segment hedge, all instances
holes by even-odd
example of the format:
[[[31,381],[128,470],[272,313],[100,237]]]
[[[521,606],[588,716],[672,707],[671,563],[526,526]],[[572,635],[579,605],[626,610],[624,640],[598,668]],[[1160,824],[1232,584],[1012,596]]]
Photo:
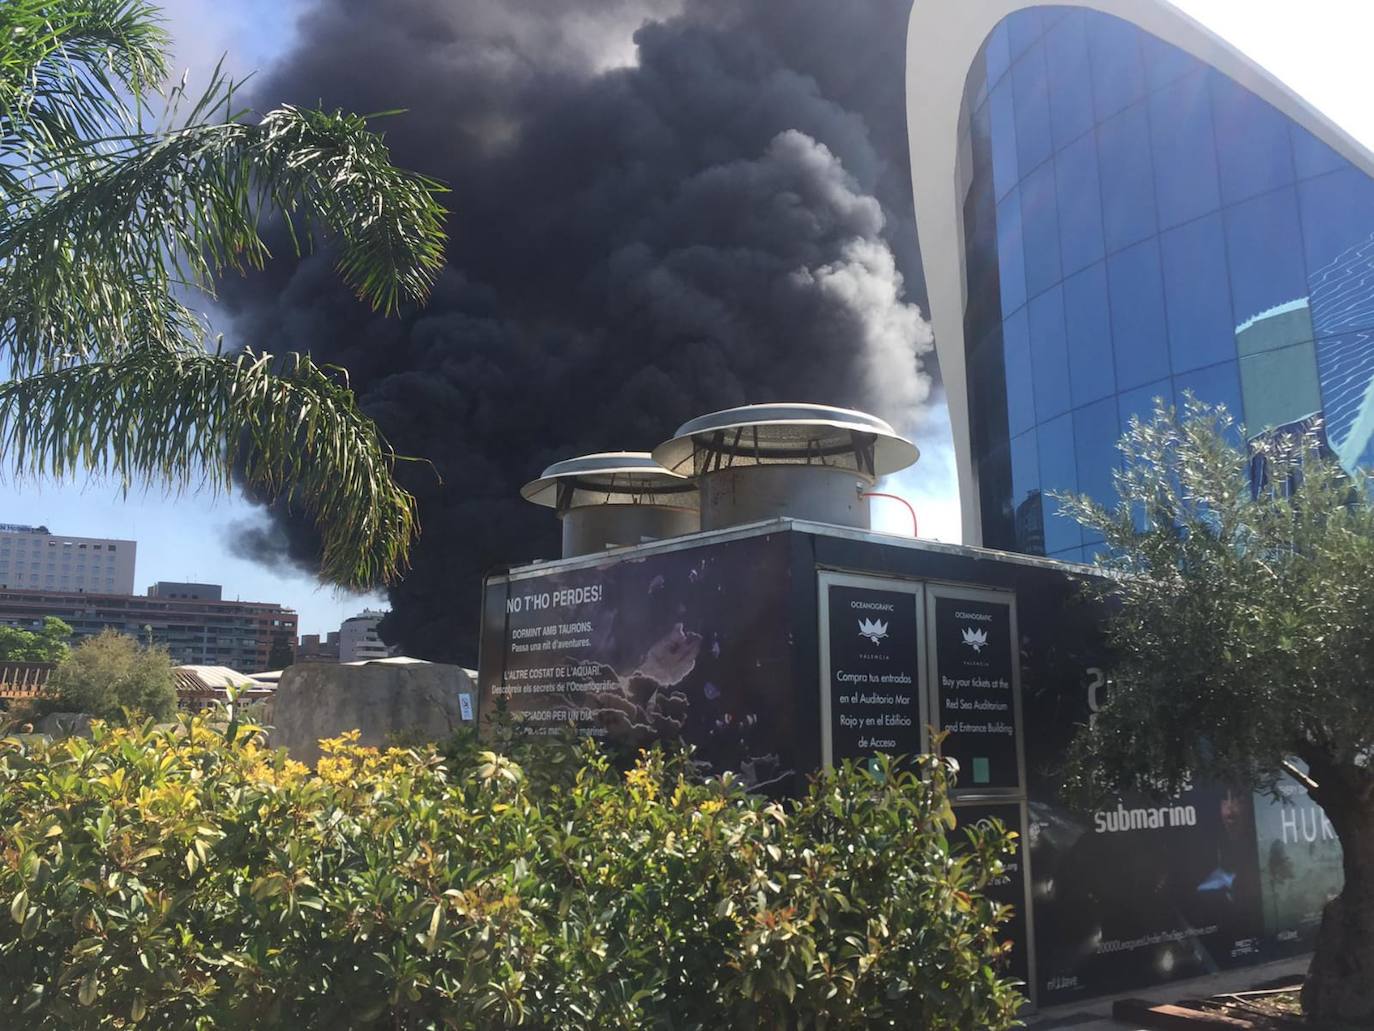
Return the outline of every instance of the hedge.
[[[430,749],[367,750],[349,736],[328,742],[315,772],[263,748],[259,731],[187,717],[173,727],[96,725],[93,740],[0,740],[0,1009],[11,1026],[42,1028],[721,1028],[1009,1028],[1023,999],[1003,972],[1005,911],[978,894],[1000,871],[1011,837],[997,824],[960,831],[952,848],[951,772],[929,756],[899,769],[885,760],[819,775],[803,798],[781,803],[745,793],[731,778],[694,780],[689,759],[651,752],[623,771],[591,746],[546,745],[501,755],[466,747],[447,757]]]

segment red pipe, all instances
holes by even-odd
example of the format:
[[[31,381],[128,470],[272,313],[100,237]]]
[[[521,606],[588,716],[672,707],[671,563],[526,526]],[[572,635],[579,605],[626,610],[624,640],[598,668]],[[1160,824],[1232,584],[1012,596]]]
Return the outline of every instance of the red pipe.
[[[911,516],[913,525],[913,538],[919,537],[918,525],[916,513],[913,506],[905,499],[895,494],[880,492],[865,492],[860,495],[865,498],[870,497],[880,497],[898,501],[906,507]]]

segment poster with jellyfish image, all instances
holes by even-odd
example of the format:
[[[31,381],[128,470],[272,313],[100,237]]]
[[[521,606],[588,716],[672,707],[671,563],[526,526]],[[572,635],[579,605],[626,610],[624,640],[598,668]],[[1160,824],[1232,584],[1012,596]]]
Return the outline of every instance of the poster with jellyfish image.
[[[703,773],[733,771],[752,787],[771,793],[789,793],[799,785],[797,773],[814,765],[804,752],[794,692],[792,642],[788,626],[792,589],[786,537],[771,535],[681,549],[608,557],[603,563],[507,581],[489,586],[483,626],[480,717],[484,721],[503,706],[517,725],[532,734],[556,734],[570,726],[618,751],[632,753],[657,741],[682,741],[692,745]]]

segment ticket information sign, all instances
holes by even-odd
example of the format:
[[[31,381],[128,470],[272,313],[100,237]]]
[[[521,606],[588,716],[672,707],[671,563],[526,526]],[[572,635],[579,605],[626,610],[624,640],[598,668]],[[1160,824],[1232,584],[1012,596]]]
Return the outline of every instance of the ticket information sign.
[[[948,734],[941,753],[959,762],[959,789],[967,791],[1018,791],[1022,788],[1019,715],[1016,693],[1016,659],[1011,598],[996,592],[951,591],[946,594],[932,588],[931,617],[934,646],[934,699],[938,724]]]
[[[822,579],[822,636],[825,644],[822,695],[826,756],[831,763],[867,757],[877,753],[912,756],[922,751],[921,666],[924,654],[919,585],[895,584],[877,579],[838,576]]]

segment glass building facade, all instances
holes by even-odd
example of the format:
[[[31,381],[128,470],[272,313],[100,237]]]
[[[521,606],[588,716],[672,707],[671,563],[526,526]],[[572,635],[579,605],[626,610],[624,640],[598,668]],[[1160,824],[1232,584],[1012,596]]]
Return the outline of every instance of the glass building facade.
[[[1374,461],[1374,181],[1278,111],[1215,70],[1121,19],[1083,9],[1048,7],[1020,11],[1002,22],[985,43],[969,77],[964,107],[973,178],[965,206],[968,302],[965,322],[973,455],[985,545],[1073,560],[1090,559],[1098,542],[1056,511],[1051,491],[1078,491],[1112,504],[1116,442],[1133,415],[1149,416],[1155,397],[1179,404],[1185,391],[1227,406],[1252,434],[1304,422],[1321,413],[1328,445],[1348,469]]]

